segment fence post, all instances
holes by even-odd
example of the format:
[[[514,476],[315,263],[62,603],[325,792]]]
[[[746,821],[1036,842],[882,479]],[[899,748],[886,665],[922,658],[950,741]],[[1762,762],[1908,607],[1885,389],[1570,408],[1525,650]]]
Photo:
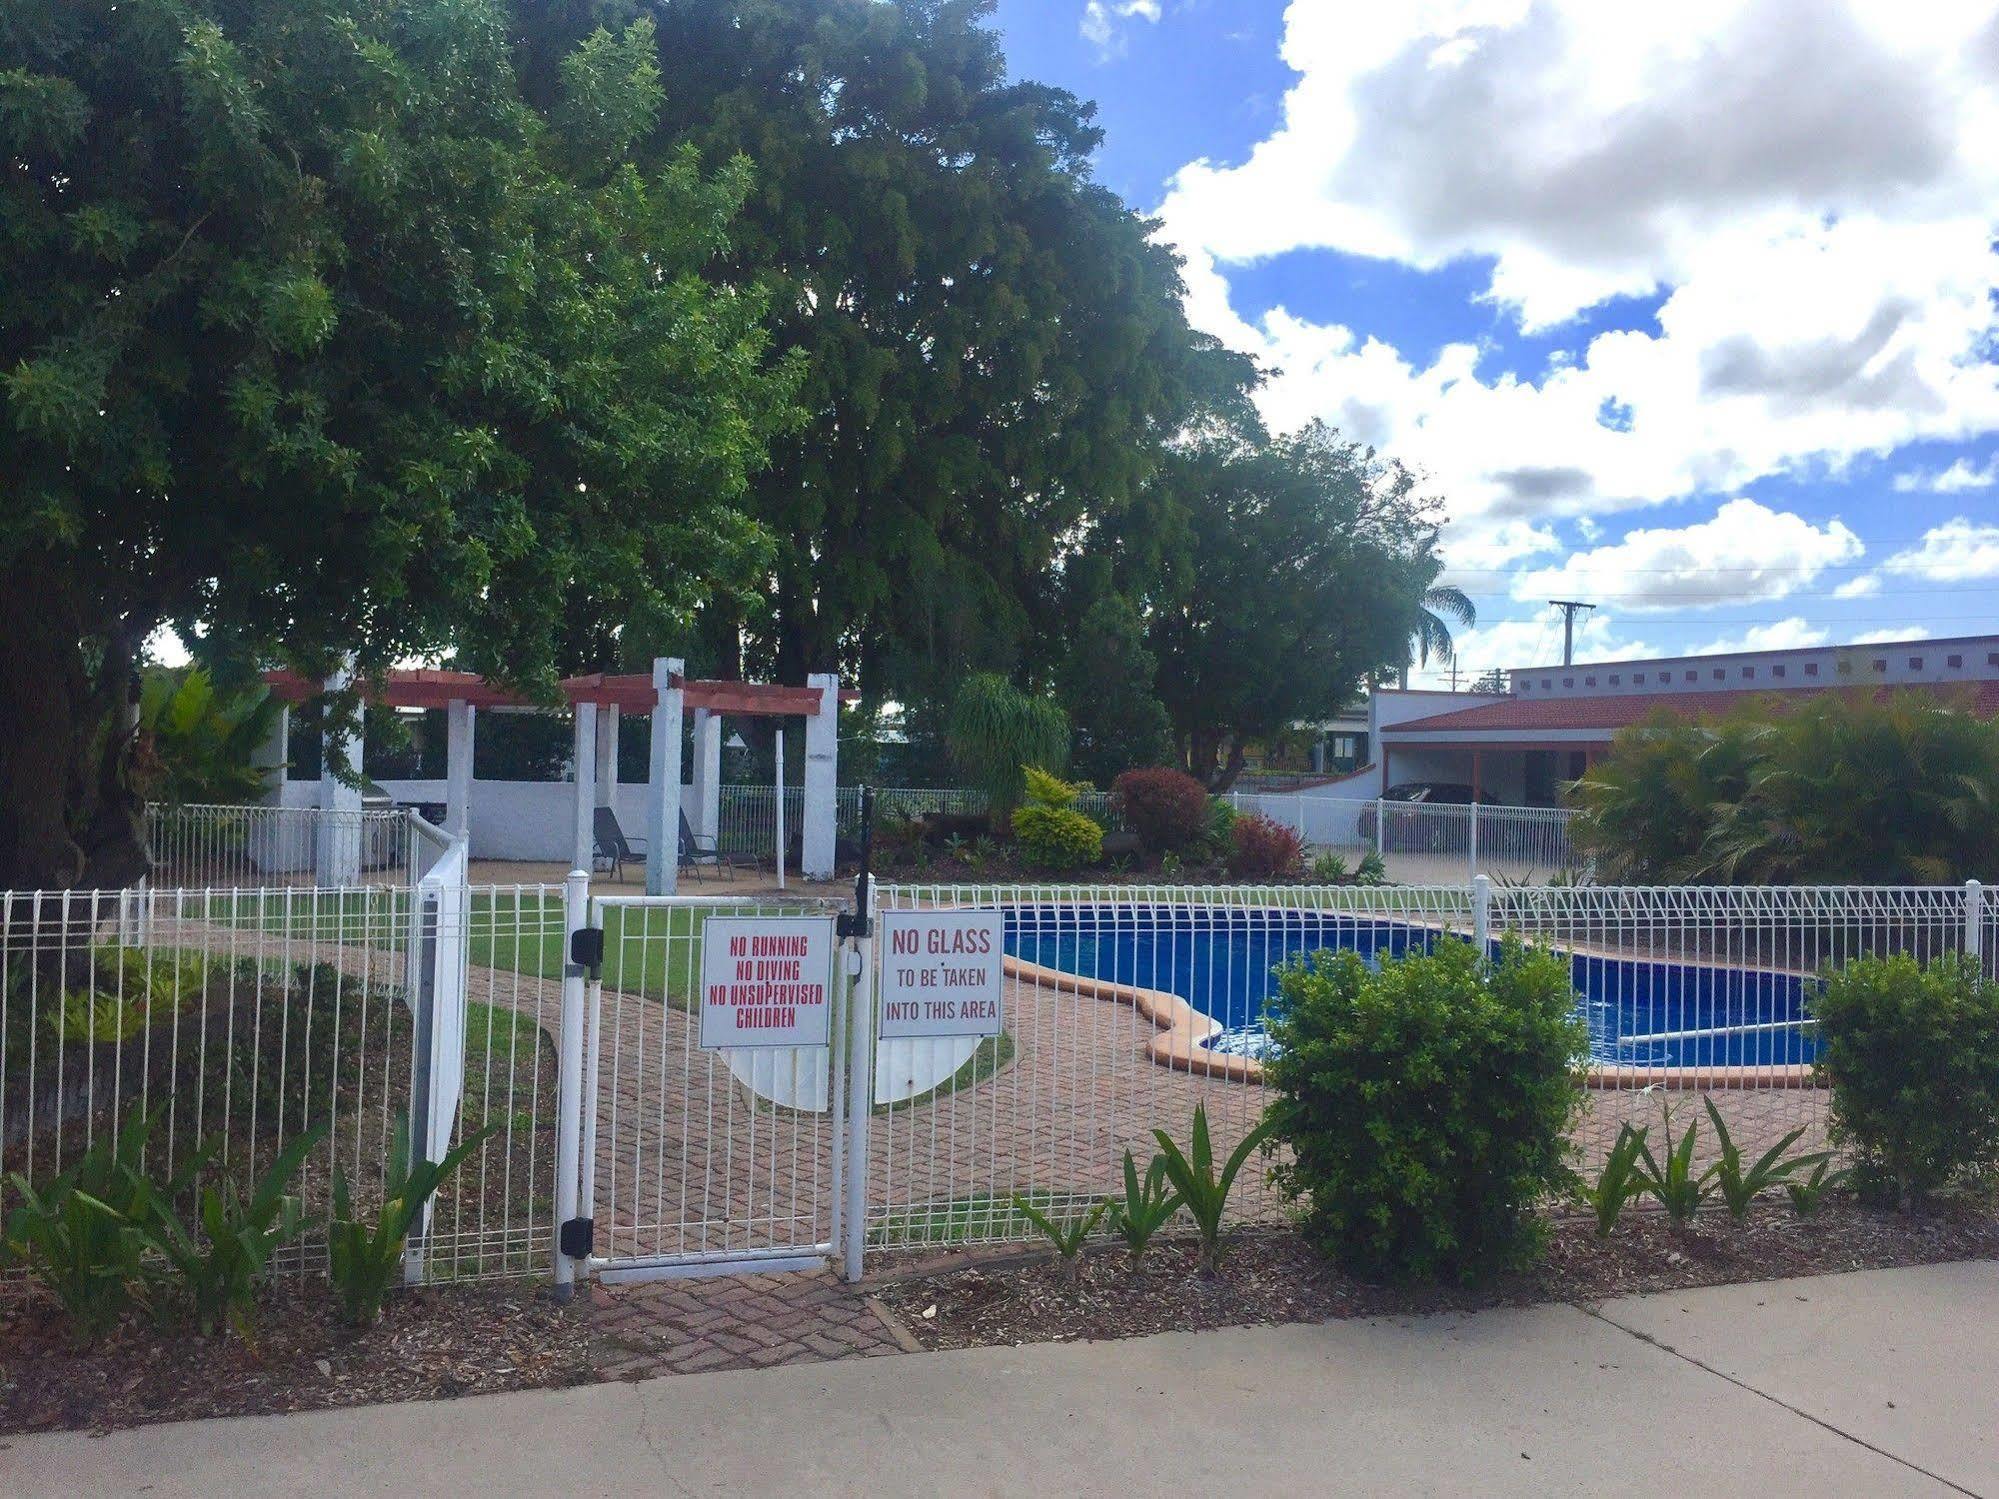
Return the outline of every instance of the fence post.
[[[1491,881],[1486,875],[1474,875],[1471,883],[1472,895],[1473,938],[1476,949],[1480,956],[1484,956],[1489,950],[1491,931]]]
[[[1385,857],[1385,802],[1378,797],[1375,802],[1376,817],[1375,838],[1375,852],[1378,858]]]
[[[565,915],[559,1057],[553,1267],[556,1300],[568,1300],[573,1292],[577,1258],[565,1252],[565,1225],[578,1216],[583,1110],[595,1102],[584,1093],[585,1010],[586,970],[571,951],[575,935],[588,924],[588,874],[578,868],[567,876],[564,901]]]
[[[874,893],[872,877],[864,872],[857,882],[856,913],[865,932],[850,949],[851,997],[846,1080],[848,1087],[842,1226],[844,1230],[843,1275],[847,1283],[858,1283],[863,1276],[870,1150],[870,1122],[874,1076],[874,975],[870,961],[873,927]]]
[[[1475,797],[1469,804],[1469,825],[1468,856],[1469,874],[1476,879],[1478,873],[1478,859],[1479,827],[1478,804]]]
[[[1975,880],[1968,880],[1965,885],[1965,927],[1963,947],[1965,954],[1977,962],[1982,956],[1983,903],[1981,882]]]

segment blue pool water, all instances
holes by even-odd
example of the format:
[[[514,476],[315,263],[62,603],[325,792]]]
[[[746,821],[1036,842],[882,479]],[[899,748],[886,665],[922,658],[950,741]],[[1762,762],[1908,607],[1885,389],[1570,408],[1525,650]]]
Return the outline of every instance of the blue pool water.
[[[1007,912],[1007,951],[1018,958],[1068,972],[1177,994],[1221,1023],[1225,1031],[1210,1043],[1215,1049],[1256,1054],[1264,1047],[1264,1017],[1281,1000],[1272,969],[1296,956],[1324,949],[1353,949],[1371,962],[1428,945],[1436,933],[1404,923],[1323,912],[1133,906],[1066,908],[1029,906]],[[1628,1066],[1751,1066],[1811,1062],[1817,1050],[1814,1028],[1795,1024],[1804,1017],[1805,981],[1795,974],[1685,962],[1606,957],[1577,953],[1569,957],[1595,1061]]]

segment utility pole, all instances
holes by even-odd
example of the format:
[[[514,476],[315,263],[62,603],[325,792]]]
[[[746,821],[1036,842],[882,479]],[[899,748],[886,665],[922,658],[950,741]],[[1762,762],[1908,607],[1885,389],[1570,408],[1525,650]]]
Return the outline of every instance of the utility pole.
[[[1454,656],[1450,664],[1451,678],[1450,690],[1454,693],[1458,690],[1458,683],[1459,665]]]
[[[1563,610],[1564,624],[1563,666],[1573,665],[1573,631],[1575,617],[1579,611],[1593,610],[1597,605],[1588,602],[1567,600],[1549,600],[1550,605]]]

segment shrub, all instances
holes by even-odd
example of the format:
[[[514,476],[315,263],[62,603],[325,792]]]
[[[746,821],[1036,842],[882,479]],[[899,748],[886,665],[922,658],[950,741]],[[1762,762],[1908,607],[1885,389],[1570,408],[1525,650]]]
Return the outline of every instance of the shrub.
[[[1386,960],[1376,973],[1354,952],[1319,953],[1279,970],[1282,1007],[1272,1018],[1273,1055],[1265,1061],[1266,1079],[1279,1093],[1268,1110],[1274,1141],[1291,1152],[1274,1177],[1288,1198],[1303,1204],[1305,1233],[1344,1267],[1368,1278],[1472,1282],[1531,1262],[1544,1244],[1547,1224],[1532,1210],[1546,1194],[1573,1189],[1566,1132],[1581,1102],[1573,1066],[1588,1044],[1566,962],[1506,939],[1495,963],[1460,941],[1440,938],[1433,953]]]
[[[1102,850],[1103,828],[1085,814],[1072,808],[1050,808],[1031,804],[1018,810],[1013,816],[1013,832],[1029,862],[1041,868],[1060,871],[1085,867],[1099,860]]]
[[[1207,829],[1196,847],[1190,847],[1190,852],[1198,851],[1205,856],[1217,860],[1226,860],[1233,848],[1233,831],[1240,815],[1232,803],[1223,797],[1213,796],[1209,800]]]
[[[1166,1182],[1166,1157],[1155,1155],[1141,1180],[1133,1152],[1127,1148],[1123,1164],[1125,1187],[1124,1197],[1111,1203],[1113,1225],[1126,1241],[1133,1268],[1137,1269],[1154,1234],[1169,1221],[1182,1205],[1179,1195]]]
[[[1386,869],[1384,860],[1378,852],[1368,851],[1356,867],[1355,878],[1357,884],[1368,887],[1377,887],[1386,883]]]
[[[1259,813],[1237,818],[1231,830],[1231,848],[1228,861],[1230,871],[1240,877],[1257,878],[1288,878],[1300,874],[1302,867],[1302,845],[1297,832]]]
[[[1080,789],[1032,765],[1021,768],[1028,802],[1012,815],[1013,833],[1030,863],[1051,870],[1069,870],[1093,864],[1102,854],[1103,828],[1072,805]]]
[[[974,673],[963,680],[951,705],[945,736],[954,764],[973,786],[985,792],[996,826],[1003,826],[1005,816],[1019,804],[1023,795],[1023,766],[1032,765],[1062,767],[1068,755],[1070,733],[1067,717],[1054,702],[1022,692],[997,673]]]
[[[1201,838],[1210,824],[1209,796],[1197,779],[1174,768],[1128,770],[1116,777],[1112,785],[1113,800],[1125,823],[1150,853],[1178,852]]]
[[[1820,1030],[1819,1079],[1831,1085],[1833,1140],[1851,1151],[1862,1188],[1892,1193],[1905,1210],[1965,1171],[1999,1162],[1999,985],[1983,979],[1974,960],[1952,953],[1924,967],[1906,955],[1859,958],[1827,978],[1811,1006]]]
[[[1020,1193],[1012,1196],[1012,1205],[1054,1248],[1058,1256],[1063,1283],[1073,1288],[1079,1281],[1082,1249],[1088,1237],[1111,1206],[1109,1200],[1100,1200],[1085,1212],[1060,1219],[1042,1211]]]
[[[1323,884],[1337,884],[1345,882],[1349,873],[1344,857],[1331,853],[1326,853],[1316,857],[1311,866],[1311,874],[1314,881]]]

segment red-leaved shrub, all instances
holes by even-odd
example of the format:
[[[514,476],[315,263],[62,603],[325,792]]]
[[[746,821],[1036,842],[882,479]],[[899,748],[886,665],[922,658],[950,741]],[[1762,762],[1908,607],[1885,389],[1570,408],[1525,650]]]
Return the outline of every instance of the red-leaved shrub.
[[[1127,770],[1116,777],[1112,786],[1113,801],[1129,830],[1137,835],[1147,850],[1157,853],[1178,850],[1203,835],[1209,820],[1209,796],[1198,779],[1173,768]]]
[[[1296,876],[1302,868],[1302,843],[1296,831],[1260,813],[1239,816],[1232,829],[1232,847],[1228,862],[1231,872],[1241,877],[1260,878],[1281,878]]]

